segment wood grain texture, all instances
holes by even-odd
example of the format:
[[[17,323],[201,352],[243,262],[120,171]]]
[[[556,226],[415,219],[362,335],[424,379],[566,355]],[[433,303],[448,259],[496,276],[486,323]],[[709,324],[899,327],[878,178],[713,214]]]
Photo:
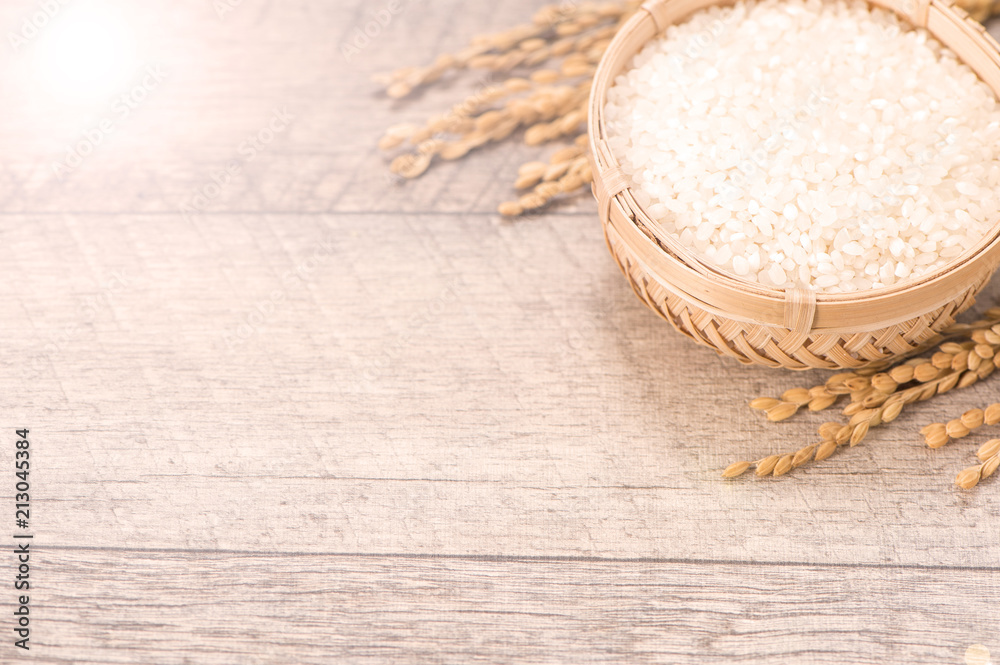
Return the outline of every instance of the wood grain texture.
[[[356,556],[284,556],[206,552],[118,552],[86,550],[47,550],[39,565],[46,572],[47,621],[40,630],[38,650],[79,664],[131,662],[228,664],[233,663],[523,663],[754,663],[763,661],[828,663],[951,662],[982,634],[996,628],[990,617],[1000,601],[996,587],[983,589],[982,582],[998,571],[840,566],[780,566],[701,562]],[[86,599],[65,590],[101,577],[113,566],[114,576],[90,587]]]
[[[966,493],[951,485],[987,432],[936,452],[921,445],[919,427],[998,400],[993,381],[922,405],[860,447],[779,480],[723,482],[718,474],[728,462],[794,448],[815,438],[818,415],[770,426],[744,406],[751,398],[824,378],[737,367],[680,338],[638,303],[606,253],[594,205],[586,196],[525,220],[504,223],[493,213],[520,161],[546,152],[517,145],[496,146],[402,186],[391,185],[374,142],[387,124],[422,119],[476,88],[473,76],[400,104],[377,97],[370,75],[460,46],[469,35],[513,25],[543,3],[525,0],[503,3],[413,2],[350,64],[339,49],[377,4],[244,1],[220,20],[210,2],[152,0],[134,21],[145,33],[144,62],[162,63],[169,76],[90,157],[60,181],[50,164],[109,108],[107,100],[80,108],[51,104],[32,86],[27,58],[0,56],[0,82],[20,94],[0,129],[0,235],[6,255],[0,265],[0,468],[9,468],[14,427],[31,427],[37,587],[33,660],[46,663],[615,662],[959,663],[967,646],[979,642],[1000,654],[1000,536],[996,482]],[[184,216],[181,209],[281,107],[295,117],[198,215]],[[16,25],[32,5],[22,2],[0,6],[0,26]],[[22,658],[3,640],[0,663]],[[0,480],[0,505],[11,505],[12,489]],[[991,305],[1000,293],[996,281],[980,300]]]

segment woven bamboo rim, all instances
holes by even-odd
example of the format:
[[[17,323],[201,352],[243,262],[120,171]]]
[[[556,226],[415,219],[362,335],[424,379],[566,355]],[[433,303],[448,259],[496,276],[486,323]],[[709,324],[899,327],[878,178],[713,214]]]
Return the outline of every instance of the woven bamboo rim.
[[[986,238],[943,269],[917,279],[881,289],[847,294],[817,294],[809,288],[778,289],[743,280],[703,262],[651,219],[633,197],[629,180],[608,147],[604,111],[608,88],[647,42],[698,10],[717,4],[732,4],[727,0],[649,0],[615,36],[596,72],[589,105],[589,133],[596,197],[608,247],[639,298],[681,333],[742,363],[799,370],[857,368],[920,351],[972,304],[1000,262],[1000,219]],[[873,4],[896,12],[914,25],[925,28],[958,55],[1000,96],[1000,45],[962,9],[941,0],[871,0]]]

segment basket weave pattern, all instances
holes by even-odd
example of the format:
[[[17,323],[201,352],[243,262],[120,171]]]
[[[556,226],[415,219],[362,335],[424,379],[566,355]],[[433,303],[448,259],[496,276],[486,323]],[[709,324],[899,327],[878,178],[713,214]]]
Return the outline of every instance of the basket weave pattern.
[[[688,302],[652,279],[637,261],[635,255],[612,227],[606,227],[606,237],[610,251],[639,299],[682,334],[743,364],[800,370],[855,368],[920,351],[930,345],[938,336],[936,332],[953,324],[957,315],[974,304],[976,294],[990,281],[986,278],[970,288],[956,300],[922,316],[876,331],[851,334],[813,334],[803,341],[801,334],[782,328],[761,325],[720,318]]]
[[[613,39],[596,73],[590,101],[589,134],[594,177],[593,185],[609,250],[641,300],[685,336],[741,363],[796,370],[858,368],[917,352],[929,345],[959,314],[972,306],[1000,262],[1000,220],[988,237],[944,269],[913,282],[863,293],[828,295],[801,286],[783,290],[752,283],[720,271],[696,257],[648,216],[632,195],[630,181],[608,147],[603,114],[607,91],[614,79],[646,43],[699,9],[715,4],[720,0],[649,0]],[[965,11],[942,0],[872,0],[873,4],[895,11],[915,25],[926,28],[959,55],[996,93],[1000,93],[1000,46]]]

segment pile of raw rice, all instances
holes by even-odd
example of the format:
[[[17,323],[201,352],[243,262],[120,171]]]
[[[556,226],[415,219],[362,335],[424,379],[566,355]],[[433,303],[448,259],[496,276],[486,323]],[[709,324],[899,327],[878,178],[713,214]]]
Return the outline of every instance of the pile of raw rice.
[[[637,201],[669,232],[711,264],[747,280],[778,288],[809,284],[819,292],[840,293],[879,288],[928,274],[953,261],[992,230],[1000,210],[1000,111],[993,93],[973,72],[924,30],[915,30],[889,12],[858,2],[807,0],[764,0],[706,9],[646,46],[609,92],[606,115],[610,147],[632,180]]]

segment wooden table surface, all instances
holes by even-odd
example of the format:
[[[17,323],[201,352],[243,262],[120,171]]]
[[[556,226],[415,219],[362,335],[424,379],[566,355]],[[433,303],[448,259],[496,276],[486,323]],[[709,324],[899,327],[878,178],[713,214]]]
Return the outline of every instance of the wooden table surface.
[[[740,367],[688,342],[637,303],[606,251],[593,202],[585,196],[524,220],[503,222],[495,213],[519,164],[548,150],[501,144],[401,186],[386,177],[386,159],[373,145],[387,124],[422,120],[476,88],[474,75],[398,104],[379,96],[370,75],[462,46],[470,36],[520,23],[541,1],[402,0],[389,25],[348,63],[341,49],[385,2],[287,0],[108,0],[138,36],[132,76],[110,96],[54,102],[33,64],[48,27],[21,49],[0,54],[5,113],[0,128],[0,345],[0,509],[10,520],[0,556],[0,662],[169,664],[490,663],[964,663],[968,647],[981,643],[1000,659],[1000,484],[961,492],[951,482],[986,435],[934,452],[922,445],[919,427],[997,400],[997,380],[923,404],[855,449],[781,479],[722,481],[722,467],[812,442],[819,415],[773,426],[745,407],[749,399],[824,378]],[[30,652],[15,648],[16,572],[13,463],[17,428],[31,429]],[[0,28],[16,31],[40,4],[21,0],[0,5]],[[76,163],[66,151],[90,137],[96,145]],[[996,302],[996,284],[980,300]]]

